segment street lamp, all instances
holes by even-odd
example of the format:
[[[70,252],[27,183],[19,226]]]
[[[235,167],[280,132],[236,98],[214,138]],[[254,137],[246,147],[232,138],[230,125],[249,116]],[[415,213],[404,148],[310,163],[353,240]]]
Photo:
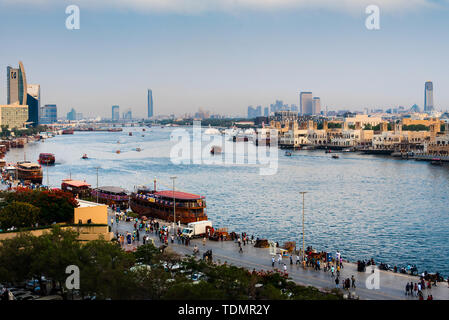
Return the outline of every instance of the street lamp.
[[[96,171],[97,181],[97,193],[96,191],[97,195],[97,203],[99,203],[99,185],[98,181],[99,181],[98,175],[98,171],[100,167],[95,167]]]
[[[178,177],[174,176],[173,176],[169,178],[172,179],[173,183],[173,213],[174,217],[173,226],[173,234],[176,235],[175,231],[176,221],[176,210],[175,193],[175,179]]]
[[[303,250],[302,254],[303,258],[303,265],[305,265],[305,245],[304,222],[304,202],[305,196],[304,198],[306,192],[300,192],[300,195],[301,193],[303,198],[302,205],[303,203],[302,210],[302,240],[303,246],[302,244]]]

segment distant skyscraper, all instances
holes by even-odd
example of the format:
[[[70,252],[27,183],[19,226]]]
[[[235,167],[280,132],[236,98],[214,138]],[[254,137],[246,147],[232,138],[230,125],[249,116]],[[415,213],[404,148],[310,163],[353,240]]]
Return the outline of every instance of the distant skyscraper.
[[[300,111],[301,115],[309,115],[313,114],[313,99],[312,92],[301,92],[300,95]]]
[[[49,124],[56,123],[57,121],[57,106],[54,104],[50,104],[48,105],[44,105],[41,110],[41,121],[39,121],[43,124]]]
[[[27,122],[31,123],[33,126],[37,126],[39,123],[41,107],[40,102],[40,85],[36,84],[28,84],[27,87],[27,96],[28,114],[29,116]]]
[[[154,113],[153,106],[153,101],[152,90],[150,89],[148,89],[148,95],[147,99],[148,99],[147,103],[148,111],[148,118],[149,118],[153,117]]]
[[[314,115],[319,115],[321,111],[321,106],[320,99],[319,97],[315,97],[313,98],[312,113]]]
[[[433,84],[431,81],[427,81],[426,83],[425,81],[425,95],[424,108],[424,112],[434,111],[433,96]]]
[[[264,116],[267,117],[269,116],[269,109],[270,108],[266,107],[264,109]]]
[[[132,111],[130,108],[124,113],[123,114],[123,119],[130,120],[132,119]]]
[[[114,105],[113,107],[112,105],[112,121],[118,121],[120,118],[119,107],[118,105]]]
[[[14,104],[27,105],[27,85],[25,71],[23,65],[21,61],[19,61],[19,68],[13,68],[9,66],[7,68],[7,104]]]
[[[77,114],[74,108],[72,108],[70,112],[67,113],[67,120],[72,121],[78,120],[77,119]]]

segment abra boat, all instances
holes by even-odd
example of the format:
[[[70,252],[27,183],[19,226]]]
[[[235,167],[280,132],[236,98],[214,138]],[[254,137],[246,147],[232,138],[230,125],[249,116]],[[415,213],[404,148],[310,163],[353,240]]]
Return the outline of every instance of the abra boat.
[[[331,158],[335,159],[339,159],[339,156],[336,154],[335,154],[331,156],[333,157]]]
[[[80,158],[84,159],[88,159],[88,158],[87,154],[82,154],[84,155]]]
[[[139,187],[136,192],[132,192],[130,200],[130,207],[132,211],[139,214],[139,216],[143,216],[156,218],[168,221],[174,221],[174,210],[175,212],[175,221],[185,224],[198,221],[207,220],[207,216],[205,211],[206,205],[205,197],[199,195],[178,191],[166,190],[156,191],[156,182],[154,182],[154,190],[144,187]]]
[[[18,162],[16,167],[17,169],[17,178],[20,180],[28,180],[34,183],[42,184],[43,172],[41,167],[39,164],[28,162],[30,161],[21,161],[23,162]]]
[[[43,164],[47,165],[51,165],[55,163],[55,158],[54,154],[50,153],[40,153],[38,161],[41,165]]]
[[[62,133],[63,134],[74,134],[74,130],[72,129],[65,129],[67,130],[63,130]]]

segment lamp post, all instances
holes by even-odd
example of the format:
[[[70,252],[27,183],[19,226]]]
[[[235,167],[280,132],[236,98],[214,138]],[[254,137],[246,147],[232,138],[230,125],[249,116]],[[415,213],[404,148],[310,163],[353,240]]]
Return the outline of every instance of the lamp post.
[[[304,202],[305,196],[304,198],[306,192],[300,192],[300,195],[301,193],[303,198],[302,205],[303,203],[302,210],[302,247],[303,247],[302,251],[303,261],[303,265],[305,265],[305,235],[304,220]]]
[[[174,176],[173,176],[169,178],[172,179],[173,183],[173,213],[174,217],[173,226],[173,234],[176,235],[175,231],[176,221],[176,210],[175,193],[175,179],[178,177]]]
[[[99,203],[99,182],[98,171],[100,167],[95,167],[96,171],[97,181],[97,193],[96,191],[97,197],[97,203]]]

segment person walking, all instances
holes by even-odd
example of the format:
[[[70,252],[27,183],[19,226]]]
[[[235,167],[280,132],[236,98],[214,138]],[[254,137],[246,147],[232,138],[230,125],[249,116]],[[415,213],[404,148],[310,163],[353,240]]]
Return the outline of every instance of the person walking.
[[[204,237],[202,241],[204,247],[206,244],[206,237]]]
[[[278,264],[281,264],[282,260],[282,256],[279,252],[278,259]]]
[[[405,290],[405,295],[409,295],[409,291],[410,287],[409,283],[407,282]]]
[[[294,256],[290,255],[290,265],[293,265],[293,257]]]
[[[333,265],[332,264],[331,271],[331,277],[334,277],[334,273],[335,269]]]
[[[273,255],[272,260],[272,267],[274,267],[275,263],[275,259]]]
[[[336,277],[335,282],[337,290],[338,288],[339,290],[339,277]]]
[[[351,277],[351,287],[355,289],[356,287],[355,282],[355,278],[353,274]]]

